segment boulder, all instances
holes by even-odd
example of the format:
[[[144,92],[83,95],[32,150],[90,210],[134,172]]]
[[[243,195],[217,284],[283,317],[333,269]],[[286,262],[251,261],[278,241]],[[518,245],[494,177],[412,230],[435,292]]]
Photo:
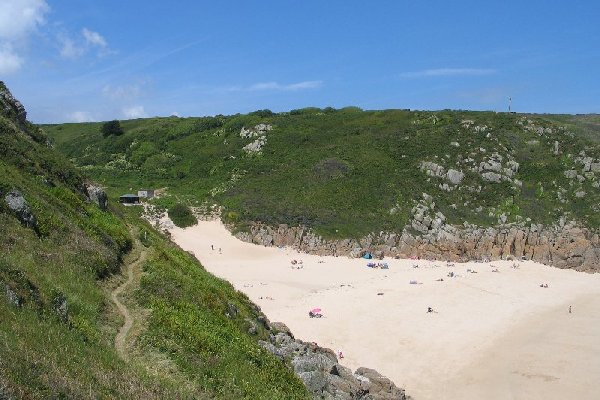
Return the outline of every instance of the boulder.
[[[314,343],[308,343],[292,338],[291,333],[287,333],[282,330],[276,334],[271,336],[270,342],[260,341],[261,346],[282,360],[290,360],[295,374],[300,378],[314,399],[380,399],[384,400],[398,399],[403,400],[407,398],[403,390],[398,388],[388,379],[373,370],[364,368],[358,370],[354,375],[350,369],[339,364],[336,356],[332,350],[318,346]],[[279,323],[272,323],[271,327],[275,330]]]
[[[498,183],[501,182],[502,178],[503,177],[499,174],[494,172],[485,172],[481,174],[481,175],[483,179],[490,182],[494,182]]]
[[[460,183],[464,177],[464,173],[460,171],[453,169],[449,169],[446,176],[448,180],[452,183],[456,185]]]
[[[108,198],[104,190],[100,187],[96,185],[87,182],[84,186],[84,192],[87,197],[89,201],[95,204],[102,210],[106,210],[108,206]]]
[[[17,217],[22,224],[29,228],[37,229],[37,221],[35,217],[32,213],[25,199],[22,194],[18,191],[10,191],[5,197],[5,201],[9,209],[14,212]]]

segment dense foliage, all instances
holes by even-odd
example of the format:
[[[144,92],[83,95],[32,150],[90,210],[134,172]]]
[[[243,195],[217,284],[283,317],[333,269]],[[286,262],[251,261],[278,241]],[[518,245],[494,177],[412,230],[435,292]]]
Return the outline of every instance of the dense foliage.
[[[179,203],[178,203],[168,209],[168,214],[170,218],[177,227],[183,228],[195,225],[197,223],[197,219],[193,214],[189,206]]]
[[[224,217],[242,228],[248,221],[261,221],[271,224],[309,225],[325,236],[354,237],[381,230],[401,231],[410,220],[413,206],[426,193],[433,196],[437,208],[455,225],[467,222],[485,226],[495,225],[500,215],[506,214],[509,221],[551,224],[564,215],[594,227],[600,225],[600,214],[593,209],[600,201],[593,179],[573,180],[565,178],[564,171],[581,168],[575,162],[582,152],[599,159],[600,121],[597,116],[529,115],[487,112],[449,111],[428,112],[399,110],[363,111],[352,106],[341,110],[310,108],[275,114],[262,110],[245,115],[192,118],[155,118],[122,122],[126,134],[101,141],[94,124],[66,124],[46,127],[58,148],[116,195],[132,187],[168,187],[167,196],[157,202],[167,206],[186,199],[192,205],[217,203],[225,207]],[[468,168],[483,162],[495,153],[511,158],[521,166],[513,178],[523,184],[484,181],[480,172]],[[445,181],[427,175],[420,167],[423,161],[430,161],[463,171],[465,175],[457,190],[446,190],[440,186]],[[273,128],[261,134],[243,134],[242,129],[251,130],[259,124],[268,124]],[[243,150],[263,135],[266,141],[257,153]],[[559,154],[554,154],[554,142],[559,142]]]
[[[104,123],[101,128],[101,130],[103,137],[107,137],[112,135],[116,136],[120,136],[124,133],[119,121],[117,120],[113,120]]]

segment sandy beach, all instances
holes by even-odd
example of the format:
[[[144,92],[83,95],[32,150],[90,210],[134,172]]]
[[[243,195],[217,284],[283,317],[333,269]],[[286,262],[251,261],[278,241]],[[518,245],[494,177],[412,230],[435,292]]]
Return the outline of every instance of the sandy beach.
[[[227,280],[261,307],[270,320],[284,322],[297,337],[343,353],[341,363],[353,369],[362,366],[373,368],[390,378],[416,399],[597,399],[600,388],[600,276],[549,267],[531,262],[525,262],[499,261],[488,263],[457,263],[451,266],[442,261],[384,259],[390,269],[368,268],[367,263],[380,261],[307,255],[285,248],[271,248],[245,243],[232,236],[219,221],[202,221],[196,226],[186,229],[172,228],[172,238],[182,248],[195,254],[208,271]],[[322,308],[323,318],[309,318],[308,311],[316,307]],[[292,260],[302,261],[301,268],[292,268]],[[436,311],[428,314],[428,306]]]

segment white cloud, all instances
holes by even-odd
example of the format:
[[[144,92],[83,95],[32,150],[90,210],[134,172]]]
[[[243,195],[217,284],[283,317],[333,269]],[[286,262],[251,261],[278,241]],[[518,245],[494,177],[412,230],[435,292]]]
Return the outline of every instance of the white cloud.
[[[109,49],[106,40],[97,32],[92,31],[86,28],[82,28],[81,35],[72,36],[64,32],[59,33],[57,36],[61,46],[60,53],[61,57],[68,59],[75,59],[80,57],[87,53],[91,50],[95,48],[98,50],[97,56],[104,56],[113,53],[113,51]]]
[[[129,100],[134,99],[140,96],[144,82],[139,84],[135,84],[120,86],[115,86],[107,85],[103,87],[102,92],[105,96],[111,99],[116,100]]]
[[[0,0],[0,73],[6,74],[13,73],[19,70],[25,61],[14,49],[21,48],[23,43],[27,38],[37,27],[45,22],[44,15],[50,10],[45,0]]]
[[[39,26],[45,22],[44,15],[49,11],[49,7],[45,0],[0,0],[0,39],[7,41],[19,40],[25,37]]]
[[[282,84],[275,82],[267,82],[257,83],[249,86],[244,90],[253,91],[271,90],[288,91],[292,91],[317,88],[322,86],[323,81],[305,81],[289,84]]]
[[[61,57],[69,59],[74,59],[79,57],[85,53],[85,48],[77,44],[74,40],[69,37],[65,35],[60,35],[62,36],[58,38],[61,43],[61,48],[60,53]]]
[[[404,78],[434,77],[461,76],[477,76],[493,74],[497,71],[493,69],[467,68],[440,68],[436,69],[427,69],[418,71],[408,72],[401,73],[400,76]]]
[[[127,107],[123,109],[122,108],[122,113],[125,118],[128,119],[132,119],[148,117],[145,111],[143,106],[137,105],[138,106]]]
[[[96,120],[92,116],[90,112],[84,111],[76,111],[67,115],[67,117],[68,121],[80,123],[81,122],[93,122]]]
[[[20,69],[23,63],[23,59],[13,51],[10,45],[6,45],[0,48],[0,74],[8,74],[13,73]]]
[[[90,45],[95,46],[102,48],[106,48],[107,47],[107,43],[103,36],[102,36],[97,32],[92,31],[86,28],[82,28],[82,35],[84,36],[86,43]]]

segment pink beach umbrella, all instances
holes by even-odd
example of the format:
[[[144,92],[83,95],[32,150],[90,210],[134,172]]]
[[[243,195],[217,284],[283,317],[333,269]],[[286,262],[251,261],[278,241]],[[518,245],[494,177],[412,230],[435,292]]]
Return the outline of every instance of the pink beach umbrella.
[[[319,308],[315,308],[313,309],[309,312],[316,314],[321,312],[322,310]]]

